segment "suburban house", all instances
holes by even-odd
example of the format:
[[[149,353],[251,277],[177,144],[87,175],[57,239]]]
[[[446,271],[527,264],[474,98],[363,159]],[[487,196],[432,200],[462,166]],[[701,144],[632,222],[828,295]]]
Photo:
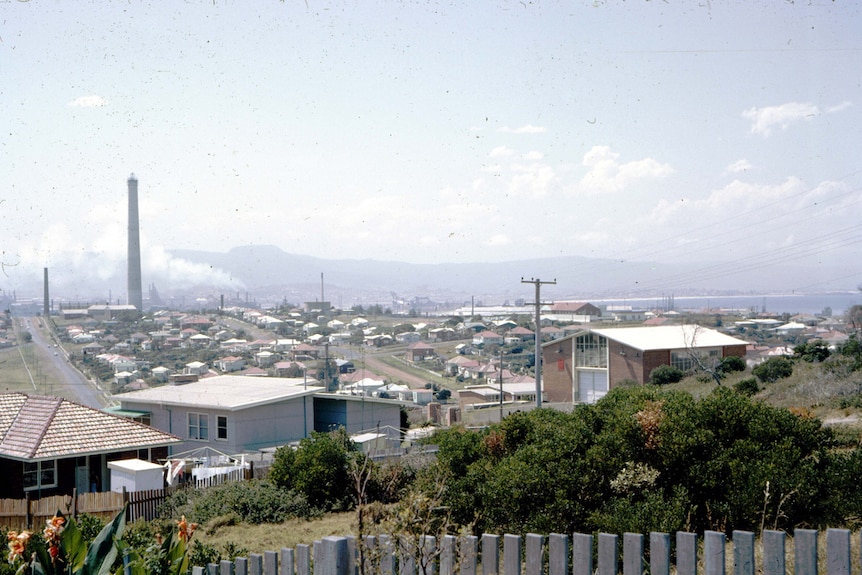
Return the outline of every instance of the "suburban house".
[[[560,319],[567,319],[580,318],[574,321],[581,321],[588,322],[597,319],[602,316],[600,308],[592,304],[584,302],[563,301],[559,301],[553,303],[547,310],[542,312],[561,317]]]
[[[127,412],[147,415],[154,427],[179,436],[183,440],[176,450],[183,451],[209,446],[228,454],[242,453],[287,443],[304,438],[314,429],[313,394],[324,389],[314,380],[309,380],[307,385],[302,378],[266,378],[235,375],[221,375],[188,383],[163,386],[116,395],[114,399],[120,402],[121,409]]]
[[[153,462],[166,457],[170,446],[179,444],[180,439],[174,435],[163,432],[137,421],[111,414],[60,398],[13,393],[0,393],[0,472],[4,479],[0,484],[0,498],[23,498],[27,493],[37,497],[71,493],[74,488],[81,492],[110,490],[109,462],[123,459],[136,458]]]
[[[664,325],[666,326],[595,329],[582,329],[568,336],[542,345],[542,370],[543,392],[549,402],[594,403],[624,379],[643,384],[648,381],[651,371],[660,365],[673,365],[687,372],[696,367],[698,358],[707,361],[716,361],[729,356],[745,357],[747,342],[721,333],[715,330],[695,325]]]
[[[416,342],[407,347],[406,354],[406,358],[410,361],[416,362],[417,361],[422,361],[434,359],[436,356],[436,352],[432,346],[423,342]]]
[[[516,326],[505,333],[505,342],[507,345],[511,345],[535,340],[535,332],[524,327],[520,326]]]
[[[469,405],[484,406],[491,404],[495,405],[500,403],[500,396],[502,387],[502,402],[507,403],[536,403],[536,391],[535,382],[530,383],[513,383],[469,385],[462,389],[456,391],[458,402],[462,409]]]
[[[350,434],[379,430],[394,438],[398,438],[398,431],[401,426],[401,403],[395,400],[326,393],[317,393],[314,397],[314,431],[325,432],[342,427]]]
[[[485,330],[474,335],[473,338],[472,343],[477,346],[492,345],[503,345],[504,341],[503,336],[489,330]]]
[[[328,431],[341,425],[350,433],[367,431],[378,426],[400,426],[400,402],[390,400],[325,393],[317,380],[301,378],[254,377],[239,375],[222,375],[180,385],[168,385],[113,396],[125,412],[148,417],[154,427],[176,434],[183,440],[174,451],[186,451],[202,447],[210,447],[227,454],[247,453],[288,444],[308,436],[313,431]]]

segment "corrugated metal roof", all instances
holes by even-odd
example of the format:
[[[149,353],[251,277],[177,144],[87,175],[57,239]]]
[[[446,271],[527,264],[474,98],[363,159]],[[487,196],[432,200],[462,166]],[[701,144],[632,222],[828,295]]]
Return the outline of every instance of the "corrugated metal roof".
[[[696,325],[681,325],[596,329],[588,330],[630,347],[643,351],[668,349],[709,348],[736,345],[746,345],[747,342],[721,333],[715,330]]]
[[[2,393],[0,397],[0,455],[12,458],[34,460],[162,446],[180,442],[179,438],[126,418],[117,416],[60,398],[40,396],[31,396],[21,393]]]
[[[255,377],[236,375],[222,375],[184,384],[162,386],[120,394],[113,397],[125,406],[129,404],[162,404],[180,406],[194,405],[204,408],[209,408],[233,410],[271,403],[305,395],[310,395],[323,390],[317,381],[311,378],[306,381],[302,378]]]

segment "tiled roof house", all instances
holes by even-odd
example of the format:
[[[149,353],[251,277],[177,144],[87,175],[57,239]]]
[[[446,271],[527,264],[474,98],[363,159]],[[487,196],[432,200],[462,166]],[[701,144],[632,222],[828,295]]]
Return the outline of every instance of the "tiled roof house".
[[[60,398],[19,393],[0,393],[0,474],[5,478],[0,484],[0,498],[21,498],[27,491],[41,496],[71,493],[76,487],[79,492],[110,490],[107,461],[136,458],[152,461],[166,457],[170,445],[179,443],[179,438],[128,418],[117,416]]]

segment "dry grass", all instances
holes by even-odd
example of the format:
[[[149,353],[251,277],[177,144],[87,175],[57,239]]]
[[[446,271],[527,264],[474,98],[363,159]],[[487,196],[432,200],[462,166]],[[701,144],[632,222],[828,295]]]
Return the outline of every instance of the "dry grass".
[[[770,384],[760,384],[762,390],[756,394],[755,398],[775,407],[807,409],[816,417],[825,422],[835,423],[840,422],[842,427],[852,430],[862,430],[862,409],[854,407],[841,407],[841,400],[862,393],[862,372],[853,372],[839,368],[826,369],[823,365],[800,362],[794,362],[794,373],[789,377]],[[698,381],[696,377],[688,377],[678,383],[666,386],[668,390],[684,391],[699,399],[707,395],[716,387],[713,382],[705,383]],[[732,373],[721,383],[725,386],[731,387],[740,380],[753,377],[749,369],[741,373]]]
[[[328,536],[346,536],[356,533],[355,512],[326,514],[323,518],[307,520],[295,519],[279,524],[250,525],[245,523],[220,527],[212,531],[203,526],[195,532],[195,540],[221,549],[226,543],[231,542],[253,553],[262,553],[266,551],[277,551],[284,547],[292,548],[299,544],[309,544]]]

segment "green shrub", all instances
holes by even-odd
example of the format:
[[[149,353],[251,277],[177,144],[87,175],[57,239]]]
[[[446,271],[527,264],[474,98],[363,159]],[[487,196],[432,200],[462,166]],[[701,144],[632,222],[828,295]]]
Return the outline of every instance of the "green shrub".
[[[169,503],[174,517],[185,516],[196,523],[205,524],[217,518],[234,516],[247,523],[280,523],[295,517],[310,517],[311,511],[304,497],[296,492],[283,490],[264,480],[254,480],[225,484],[200,490],[188,489],[176,500]]]
[[[760,389],[756,378],[752,377],[741,380],[733,385],[734,390],[746,396],[754,396]]]
[[[311,436],[302,439],[297,448],[286,446],[279,448],[276,452],[269,473],[270,480],[277,486],[286,490],[292,490],[302,495],[311,507],[322,510],[342,510],[348,508],[352,503],[354,496],[352,483],[349,472],[351,455],[356,452],[356,447],[342,427],[335,431],[327,433],[313,432]]]
[[[798,358],[810,363],[818,362],[822,362],[830,357],[831,352],[827,344],[820,340],[799,344],[794,349],[794,357]]]
[[[779,356],[777,357],[772,357],[766,360],[752,369],[752,374],[758,378],[763,383],[772,383],[784,378],[789,377],[793,372],[793,364],[788,358]]]
[[[687,393],[666,391],[654,386],[614,389],[595,405],[577,405],[570,414],[543,408],[513,415],[483,431],[453,429],[434,436],[439,448],[437,463],[424,470],[416,484],[430,491],[444,485],[442,506],[449,510],[455,523],[472,526],[476,532],[623,532],[733,530],[785,529],[802,524],[817,527],[846,524],[845,517],[862,516],[862,488],[847,477],[862,461],[832,468],[833,433],[807,414],[771,407],[726,387],[716,386],[711,394],[699,401]],[[828,492],[838,483],[859,506],[841,507],[841,498]]]
[[[653,385],[664,385],[678,382],[684,377],[685,373],[680,369],[674,366],[668,365],[663,365],[655,368],[650,372],[649,383]]]
[[[722,359],[717,367],[717,371],[721,373],[740,372],[746,370],[746,364],[744,358],[737,356],[729,356]]]

